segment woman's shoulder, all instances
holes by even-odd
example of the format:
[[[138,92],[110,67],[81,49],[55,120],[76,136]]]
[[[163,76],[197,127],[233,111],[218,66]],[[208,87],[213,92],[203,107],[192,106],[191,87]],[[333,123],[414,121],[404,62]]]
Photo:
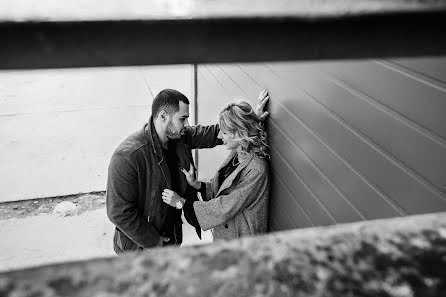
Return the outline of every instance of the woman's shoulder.
[[[268,168],[268,159],[264,158],[262,158],[254,154],[252,157],[251,161],[249,162],[248,167],[252,170],[258,171],[261,172],[266,172]]]

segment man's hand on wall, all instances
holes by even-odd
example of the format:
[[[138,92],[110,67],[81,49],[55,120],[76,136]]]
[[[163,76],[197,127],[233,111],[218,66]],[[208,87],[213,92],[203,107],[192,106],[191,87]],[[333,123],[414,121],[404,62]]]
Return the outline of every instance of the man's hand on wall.
[[[268,92],[266,90],[262,90],[259,95],[257,105],[255,109],[255,112],[259,120],[263,121],[268,117],[269,113],[270,112],[264,111],[264,110],[269,98]]]

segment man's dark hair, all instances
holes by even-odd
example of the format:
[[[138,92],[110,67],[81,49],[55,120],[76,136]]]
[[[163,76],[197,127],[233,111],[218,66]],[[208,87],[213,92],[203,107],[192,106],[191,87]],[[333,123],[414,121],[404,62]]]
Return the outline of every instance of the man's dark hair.
[[[160,92],[157,95],[154,99],[152,105],[152,116],[154,119],[158,117],[159,113],[164,109],[169,115],[173,115],[175,113],[179,111],[179,103],[180,101],[184,103],[190,105],[189,101],[185,95],[178,91],[173,89],[165,89]]]

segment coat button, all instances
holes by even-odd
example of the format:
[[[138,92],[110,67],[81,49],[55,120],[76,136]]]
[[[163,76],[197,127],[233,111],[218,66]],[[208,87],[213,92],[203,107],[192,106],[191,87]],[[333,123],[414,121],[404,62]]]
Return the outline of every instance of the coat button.
[[[227,229],[228,228],[228,224],[226,224],[223,226]]]

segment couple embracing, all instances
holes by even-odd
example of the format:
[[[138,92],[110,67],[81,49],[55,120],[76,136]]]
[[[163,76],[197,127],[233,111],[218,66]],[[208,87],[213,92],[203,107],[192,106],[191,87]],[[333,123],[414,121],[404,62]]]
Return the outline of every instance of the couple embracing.
[[[209,126],[188,126],[189,102],[186,96],[175,90],[167,89],[160,92],[155,98],[152,105],[152,116],[141,130],[131,135],[118,146],[113,155],[109,167],[106,200],[108,218],[116,225],[114,237],[114,248],[116,253],[169,245],[180,245],[182,241],[182,210],[187,221],[194,226],[200,239],[202,230],[213,230],[214,241],[225,240],[254,235],[266,232],[270,181],[268,169],[268,143],[263,121],[267,115],[263,110],[269,98],[266,91],[260,92],[258,105],[255,111],[247,102],[231,103],[220,112],[218,124]],[[198,148],[211,148],[222,144],[231,151],[228,157],[220,167],[211,182],[203,182],[196,179],[191,150]]]

